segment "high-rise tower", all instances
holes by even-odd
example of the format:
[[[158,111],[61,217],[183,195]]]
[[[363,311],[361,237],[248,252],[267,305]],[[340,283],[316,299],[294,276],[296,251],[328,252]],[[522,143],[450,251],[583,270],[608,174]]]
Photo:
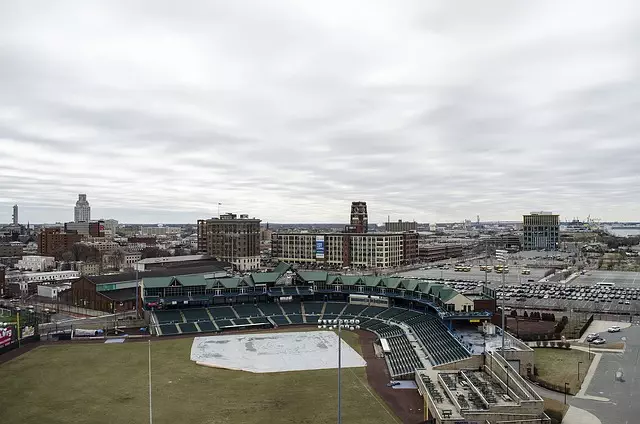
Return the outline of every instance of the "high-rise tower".
[[[88,196],[85,194],[79,194],[79,197],[76,203],[74,210],[74,222],[90,222],[90,207],[89,203],[86,198]]]
[[[366,202],[357,201],[352,203],[351,208],[350,220],[350,224],[345,228],[346,232],[353,233],[368,233],[368,218],[367,207]]]
[[[19,225],[18,206],[17,204],[13,206],[13,210],[12,221],[13,225]]]

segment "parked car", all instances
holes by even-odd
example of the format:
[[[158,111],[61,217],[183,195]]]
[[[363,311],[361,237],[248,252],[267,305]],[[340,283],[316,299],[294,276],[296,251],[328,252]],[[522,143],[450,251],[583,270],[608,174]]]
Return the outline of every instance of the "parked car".
[[[589,333],[586,339],[587,342],[593,342],[595,340],[600,338],[599,334],[595,333]]]
[[[610,326],[607,331],[610,333],[620,332],[621,330],[622,329],[618,326]]]

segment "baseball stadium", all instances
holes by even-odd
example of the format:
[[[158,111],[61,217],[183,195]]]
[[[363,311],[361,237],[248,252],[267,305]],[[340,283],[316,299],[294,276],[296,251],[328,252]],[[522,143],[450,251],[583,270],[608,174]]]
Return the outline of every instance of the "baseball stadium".
[[[248,274],[238,277],[204,273],[141,277],[135,284],[136,302],[148,326],[144,334],[76,334],[72,340],[38,343],[0,356],[0,394],[3,400],[3,422],[91,423],[138,422],[175,423],[444,423],[551,423],[544,411],[543,401],[523,378],[533,369],[533,350],[495,325],[495,293],[484,285],[463,293],[443,283],[412,278],[331,274],[325,271],[298,270],[282,262],[273,271]],[[95,288],[99,293],[111,290],[131,290],[130,280]]]

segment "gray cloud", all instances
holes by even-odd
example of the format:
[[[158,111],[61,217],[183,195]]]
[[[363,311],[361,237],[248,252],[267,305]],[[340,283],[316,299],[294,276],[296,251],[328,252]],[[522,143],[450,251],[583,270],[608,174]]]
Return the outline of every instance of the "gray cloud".
[[[351,200],[367,200],[372,222],[401,218],[432,222],[470,218],[517,219],[530,210],[551,209],[567,217],[593,215],[604,219],[638,220],[640,187],[640,126],[634,114],[640,102],[640,8],[635,2],[620,2],[615,9],[591,2],[467,2],[465,6],[444,1],[367,2],[354,0],[315,3],[282,0],[267,2],[192,1],[186,6],[167,1],[117,2],[11,2],[3,5],[0,28],[0,222],[9,220],[13,202],[22,205],[21,217],[34,223],[70,220],[77,193],[87,192],[95,217],[113,217],[125,222],[188,222],[217,213],[218,201],[229,211],[245,212],[271,222],[345,222]]]

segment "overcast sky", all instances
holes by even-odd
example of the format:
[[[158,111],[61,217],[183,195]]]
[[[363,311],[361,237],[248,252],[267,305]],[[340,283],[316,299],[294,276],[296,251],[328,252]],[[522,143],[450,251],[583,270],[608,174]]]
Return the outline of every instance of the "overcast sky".
[[[10,222],[12,204],[19,203],[21,222],[71,221],[78,192],[87,194],[94,218],[114,218],[124,222],[190,222],[222,212],[246,213],[271,222],[347,222],[351,200],[366,200],[371,222],[399,219],[427,222],[463,220],[516,220],[531,210],[552,210],[569,219],[589,215],[607,220],[640,220],[640,2],[538,1],[350,1],[241,1],[10,1],[0,7],[0,222]]]

